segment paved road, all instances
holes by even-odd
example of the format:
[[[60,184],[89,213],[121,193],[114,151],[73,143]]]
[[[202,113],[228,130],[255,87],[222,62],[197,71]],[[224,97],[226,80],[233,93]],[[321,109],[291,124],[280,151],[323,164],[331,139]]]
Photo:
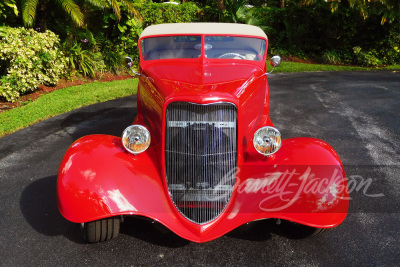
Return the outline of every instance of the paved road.
[[[153,265],[157,264],[182,265],[337,265],[395,265],[400,263],[400,102],[400,72],[381,71],[375,72],[284,74],[270,75],[271,118],[284,137],[311,136],[325,140],[333,146],[341,157],[349,177],[354,181],[353,185],[360,185],[359,181],[370,182],[352,190],[349,215],[343,224],[325,235],[302,240],[289,239],[275,226],[273,221],[262,221],[244,226],[216,240],[202,244],[188,242],[169,232],[165,233],[159,231],[149,222],[130,219],[126,220],[117,239],[104,243],[90,245],[82,243],[77,226],[65,220],[58,212],[56,202],[56,176],[59,163],[68,147],[73,141],[84,135],[98,133],[119,135],[131,121],[135,113],[134,96],[87,107],[45,121],[0,139],[0,266],[87,265]]]

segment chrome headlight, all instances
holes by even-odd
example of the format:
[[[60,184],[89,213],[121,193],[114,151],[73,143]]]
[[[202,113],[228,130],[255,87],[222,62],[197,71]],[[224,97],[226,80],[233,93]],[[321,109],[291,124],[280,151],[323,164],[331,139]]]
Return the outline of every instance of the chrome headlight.
[[[268,126],[258,129],[255,133],[253,139],[253,144],[256,150],[260,153],[267,156],[273,154],[279,150],[281,146],[281,135],[279,131],[275,128],[273,127]]]
[[[149,146],[151,141],[151,137],[149,132],[144,126],[138,125],[131,125],[125,129],[122,135],[122,142],[126,150],[131,153],[135,155],[144,152]]]

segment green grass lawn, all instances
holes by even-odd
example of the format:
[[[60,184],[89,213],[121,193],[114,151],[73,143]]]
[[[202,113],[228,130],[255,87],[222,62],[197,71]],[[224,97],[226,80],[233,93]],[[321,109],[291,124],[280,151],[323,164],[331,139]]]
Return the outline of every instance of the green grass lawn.
[[[0,113],[0,136],[2,136],[16,131],[48,118],[88,105],[131,95],[136,94],[138,79],[127,79],[125,80],[121,80],[109,82],[97,82],[60,89],[44,95],[24,106]]]
[[[0,137],[26,127],[43,120],[84,106],[96,103],[131,95],[136,93],[138,80],[136,79],[128,79],[109,82],[94,82],[94,83],[60,89],[42,96],[28,104],[24,106],[0,113]],[[273,71],[274,73],[291,72],[332,71],[349,71],[372,70],[378,70],[387,69],[400,71],[400,65],[396,65],[382,68],[370,68],[346,66],[329,65],[288,62],[283,61],[281,65]],[[268,72],[272,69],[268,62]]]

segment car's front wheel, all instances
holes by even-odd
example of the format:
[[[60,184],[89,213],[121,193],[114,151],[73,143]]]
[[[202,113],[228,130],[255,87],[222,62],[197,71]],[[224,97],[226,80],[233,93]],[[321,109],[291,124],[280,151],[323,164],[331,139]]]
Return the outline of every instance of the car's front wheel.
[[[283,230],[286,235],[291,238],[298,239],[305,238],[317,235],[319,235],[330,231],[334,228],[320,228],[312,227],[293,222],[284,220],[279,220],[279,224],[277,220],[278,227]]]
[[[117,216],[112,218],[107,218],[89,222],[82,224],[82,228],[85,240],[90,243],[93,243],[110,240],[118,236],[120,228],[120,220]]]

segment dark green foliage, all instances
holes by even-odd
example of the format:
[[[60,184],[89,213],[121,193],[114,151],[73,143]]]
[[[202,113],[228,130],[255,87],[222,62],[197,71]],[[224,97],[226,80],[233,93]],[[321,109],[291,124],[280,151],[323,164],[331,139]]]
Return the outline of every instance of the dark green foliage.
[[[381,64],[381,61],[374,55],[376,55],[376,51],[374,50],[368,51],[370,52],[365,52],[359,47],[354,47],[353,49],[354,55],[353,59],[356,64],[363,66],[377,66]]]
[[[328,64],[338,64],[342,62],[340,55],[337,51],[326,50],[328,51],[323,52],[321,56],[322,62]]]
[[[16,0],[2,0],[0,3],[0,26],[18,26],[18,17],[20,13],[18,9],[17,2]]]
[[[204,19],[207,21],[228,22],[237,23],[243,23],[244,18],[243,9],[248,2],[247,0],[225,0],[224,2],[225,6],[225,10],[218,10],[218,5],[217,1],[209,0],[206,4],[204,8]],[[239,10],[243,12],[238,14]],[[250,10],[245,10],[248,11]]]
[[[399,62],[400,56],[399,46],[400,38],[400,31],[399,20],[395,20],[391,23],[381,24],[381,13],[370,10],[368,18],[364,18],[359,10],[340,4],[333,13],[330,3],[321,2],[307,6],[292,5],[283,9],[275,7],[262,7],[254,8],[258,17],[262,19],[262,24],[269,38],[270,51],[275,53],[277,49],[284,50],[287,54],[314,59],[324,63],[337,64],[356,64],[366,66],[374,66],[382,64],[394,64]],[[359,53],[354,52],[356,47],[361,49]]]
[[[22,3],[30,3],[38,8],[40,4],[45,4],[47,27],[60,37],[70,77],[77,73],[81,75],[94,76],[97,71],[111,71],[118,73],[124,70],[124,57],[131,56],[137,65],[139,59],[138,50],[138,38],[145,27],[155,24],[185,22],[231,22],[251,24],[261,27],[269,36],[269,53],[306,59],[311,58],[322,63],[337,64],[353,64],[365,66],[373,66],[385,64],[398,64],[400,60],[400,0],[376,0],[371,2],[356,0],[329,1],[321,0],[205,0],[195,2],[182,2],[178,5],[164,4],[162,0],[149,1],[143,0],[47,0],[0,0],[0,25],[16,26],[21,25],[24,9]],[[72,15],[59,6],[59,2],[68,3],[84,14],[84,27],[78,27]],[[7,62],[2,61],[0,71],[4,76]],[[40,58],[45,65],[47,54],[40,54]],[[38,21],[30,21],[31,25],[38,25]],[[42,14],[38,14],[37,20]]]
[[[49,0],[20,0],[22,8],[21,10],[23,22],[26,27],[40,27],[42,32],[47,30],[47,20],[48,6]],[[55,0],[50,2],[56,2],[62,11],[66,13],[70,17],[74,24],[80,26],[84,26],[84,15],[81,10],[79,6],[74,0]]]
[[[120,73],[123,71],[124,67],[124,54],[123,52],[114,50],[112,46],[105,46],[105,49],[102,51],[104,63],[107,69],[115,73]]]
[[[191,22],[200,20],[200,9],[193,3],[184,3],[179,5],[156,3],[148,3],[150,4],[137,5],[136,8],[140,13],[142,17],[142,20],[133,15],[125,13],[119,22],[113,14],[104,16],[104,24],[103,28],[107,30],[99,35],[107,40],[100,45],[101,50],[107,67],[116,72],[121,71],[123,67],[121,63],[126,56],[131,56],[137,66],[139,61],[138,48],[138,40],[141,33],[145,27],[155,24],[168,23]]]
[[[93,52],[93,50],[89,50],[83,49],[80,43],[75,42],[73,46],[69,47],[64,47],[65,54],[67,58],[67,66],[69,70],[69,74],[72,78],[75,74],[75,71],[85,76],[95,77],[96,72],[102,72],[104,69],[104,64],[102,60],[102,56],[100,52]]]
[[[154,24],[169,23],[192,22],[199,20],[200,10],[198,6],[193,3],[187,2],[189,3],[178,4],[180,5],[151,3],[138,6],[137,8],[143,18],[143,28]]]

